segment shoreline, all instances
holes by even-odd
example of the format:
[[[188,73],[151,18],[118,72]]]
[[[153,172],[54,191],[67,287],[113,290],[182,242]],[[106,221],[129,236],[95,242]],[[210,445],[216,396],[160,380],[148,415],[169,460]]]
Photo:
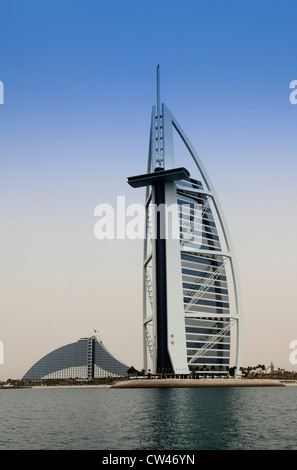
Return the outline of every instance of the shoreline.
[[[84,388],[110,388],[112,384],[102,385],[104,384],[100,385],[52,385],[46,386],[48,385],[24,386],[12,386],[0,387],[0,390],[5,389],[3,390],[22,389],[55,389]]]
[[[268,379],[140,379],[132,380],[120,382],[111,385],[111,388],[121,388],[125,389],[130,388],[182,388],[217,387],[284,387],[287,385],[278,380]]]
[[[67,389],[74,388],[78,389],[87,388],[121,388],[125,389],[140,388],[187,388],[220,387],[278,387],[297,386],[297,380],[292,381],[273,379],[180,379],[176,378],[172,379],[166,379],[131,379],[108,384],[98,384],[90,385],[86,384],[80,385],[48,385],[14,386],[4,386],[0,387],[0,390],[31,389]]]

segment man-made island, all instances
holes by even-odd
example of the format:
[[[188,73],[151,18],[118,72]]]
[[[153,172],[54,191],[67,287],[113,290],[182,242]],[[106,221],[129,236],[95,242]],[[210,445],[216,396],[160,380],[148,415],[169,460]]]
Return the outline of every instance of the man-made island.
[[[150,379],[146,378],[140,379],[135,378],[124,381],[120,381],[113,384],[110,388],[175,388],[220,387],[281,387],[286,385],[278,380],[268,379],[222,379],[224,378],[216,379],[188,379],[168,378],[164,379],[160,378],[156,379]]]

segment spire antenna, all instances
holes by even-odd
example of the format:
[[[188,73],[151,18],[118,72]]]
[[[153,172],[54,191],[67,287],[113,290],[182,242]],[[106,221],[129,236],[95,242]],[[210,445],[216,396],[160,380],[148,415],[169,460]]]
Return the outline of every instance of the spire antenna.
[[[160,66],[158,63],[157,70],[157,132],[156,145],[157,143],[156,150],[157,155],[156,162],[157,164],[161,166],[162,164],[162,146],[161,139],[162,141],[161,127],[161,123],[160,102]]]
[[[157,114],[159,120],[160,114],[160,66],[158,63],[157,70]]]

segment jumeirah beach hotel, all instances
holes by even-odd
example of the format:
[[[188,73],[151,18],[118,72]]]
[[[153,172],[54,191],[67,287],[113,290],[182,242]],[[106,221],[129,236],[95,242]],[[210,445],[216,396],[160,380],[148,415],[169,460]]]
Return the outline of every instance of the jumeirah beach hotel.
[[[128,367],[113,356],[104,345],[97,332],[92,336],[80,339],[76,342],[65,345],[47,354],[36,362],[24,375],[23,380],[27,380],[32,381],[36,380],[57,379],[79,379],[90,380],[96,378],[127,376]]]
[[[143,269],[143,341],[144,369],[151,369],[153,373],[189,374],[193,370],[202,375],[227,375],[230,366],[235,366],[238,374],[242,361],[242,314],[237,270],[233,247],[224,215],[213,186],[196,151],[180,125],[165,104],[160,105],[160,82],[158,65],[157,72],[157,104],[152,109],[147,173],[127,178],[133,188],[146,187],[145,205],[146,211]],[[190,173],[189,166],[194,168]],[[234,356],[231,360],[231,350]]]

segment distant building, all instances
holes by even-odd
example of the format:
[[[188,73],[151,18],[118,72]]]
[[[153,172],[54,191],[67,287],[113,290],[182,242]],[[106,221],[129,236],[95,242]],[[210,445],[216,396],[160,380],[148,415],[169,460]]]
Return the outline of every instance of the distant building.
[[[23,380],[58,379],[66,379],[70,378],[85,379],[89,379],[107,377],[111,377],[128,376],[127,371],[129,367],[113,357],[103,344],[98,335],[80,339],[76,342],[63,346],[49,353],[34,364],[24,375]]]

